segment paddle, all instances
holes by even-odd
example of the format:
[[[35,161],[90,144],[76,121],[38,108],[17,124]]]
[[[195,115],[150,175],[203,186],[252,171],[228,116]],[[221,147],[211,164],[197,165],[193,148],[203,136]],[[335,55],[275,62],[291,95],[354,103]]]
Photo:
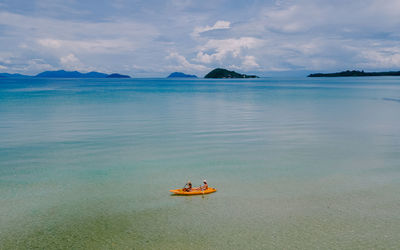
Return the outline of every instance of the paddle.
[[[204,190],[200,184],[199,188],[202,192],[202,198],[204,198]]]

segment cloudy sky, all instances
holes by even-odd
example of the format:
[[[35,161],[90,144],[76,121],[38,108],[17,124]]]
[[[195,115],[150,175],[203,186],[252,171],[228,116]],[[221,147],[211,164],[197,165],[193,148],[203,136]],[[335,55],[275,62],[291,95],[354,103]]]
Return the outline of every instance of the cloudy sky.
[[[174,71],[203,75],[214,67],[223,67],[242,72],[255,73],[264,76],[277,73],[309,71],[325,72],[349,69],[380,70],[400,70],[400,0],[394,0],[266,0],[262,1],[202,0],[149,0],[145,1],[125,0],[0,0],[0,72],[35,74],[42,71],[59,69],[126,73],[136,77],[163,76]]]

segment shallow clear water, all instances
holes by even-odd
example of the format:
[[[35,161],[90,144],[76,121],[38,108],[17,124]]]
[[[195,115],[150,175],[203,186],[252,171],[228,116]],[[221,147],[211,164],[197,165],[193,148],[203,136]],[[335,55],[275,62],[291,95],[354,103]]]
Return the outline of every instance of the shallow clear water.
[[[0,79],[0,249],[27,248],[55,249],[59,248],[216,249],[344,249],[399,248],[400,238],[400,79],[388,77],[372,78],[300,78],[294,79],[272,78],[244,80],[92,79]],[[188,178],[198,186],[205,177],[218,192],[210,195],[191,197],[171,196],[167,190],[182,187]]]

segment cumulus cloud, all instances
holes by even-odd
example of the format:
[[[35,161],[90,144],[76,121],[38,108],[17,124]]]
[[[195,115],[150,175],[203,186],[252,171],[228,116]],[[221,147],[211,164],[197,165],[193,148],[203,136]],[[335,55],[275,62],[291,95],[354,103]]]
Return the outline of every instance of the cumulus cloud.
[[[364,59],[363,62],[358,64],[359,67],[374,68],[385,68],[400,67],[400,47],[394,48],[384,48],[376,50],[365,50],[360,52],[360,56]]]
[[[27,62],[21,65],[16,65],[15,68],[17,72],[22,72],[20,73],[29,72],[39,72],[47,70],[51,70],[55,69],[53,66],[45,62],[44,60],[40,59],[32,59]]]
[[[78,52],[83,53],[113,53],[130,50],[135,50],[134,42],[127,41],[122,39],[96,40],[67,40],[51,39],[47,38],[45,39],[38,39],[37,42],[40,45],[47,48],[55,49],[59,49]]]
[[[400,16],[394,13],[400,9],[400,2],[392,0],[386,4],[378,0],[367,0],[363,2],[355,1],[351,2],[340,0],[333,2],[329,2],[318,0],[302,0],[298,1],[280,1],[274,5],[267,5],[260,9],[259,15],[248,22],[244,22],[236,27],[237,32],[251,34],[264,40],[264,45],[260,47],[254,55],[262,69],[275,71],[280,69],[291,70],[324,70],[351,69],[357,67],[365,67],[366,70],[370,69],[398,67],[399,50],[393,49],[389,41],[398,41],[399,37],[394,27],[400,24]]]
[[[37,42],[41,45],[45,47],[56,49],[60,48],[62,45],[61,46],[61,42],[60,40],[52,39],[39,39]]]
[[[256,60],[255,56],[245,56],[242,65],[243,63],[244,68],[248,69],[257,68],[259,67],[259,65],[256,61]]]
[[[128,71],[119,71],[125,65],[134,63],[144,62],[143,54],[150,54],[145,49],[151,46],[157,52],[158,42],[153,40],[160,35],[156,28],[150,23],[144,23],[140,20],[117,19],[99,20],[95,21],[83,18],[78,20],[62,18],[58,19],[53,16],[45,16],[27,14],[23,15],[4,11],[0,11],[0,38],[0,55],[5,52],[12,51],[12,61],[8,65],[10,72],[19,72],[23,69],[28,70],[21,73],[34,74],[38,73],[40,67],[29,66],[28,61],[39,58],[45,61],[54,68],[63,68],[60,58],[72,53],[85,63],[85,68],[80,70],[91,68],[96,70],[117,71],[124,73],[132,73]],[[141,49],[142,56],[131,54]]]
[[[229,21],[225,21],[221,20],[219,21],[218,21],[212,26],[207,26],[209,25],[202,27],[196,27],[193,32],[192,34],[193,36],[197,36],[204,32],[210,31],[213,30],[227,29],[231,28],[231,24]]]
[[[60,63],[64,68],[69,69],[81,69],[83,65],[79,59],[73,54],[69,54],[60,58]]]
[[[262,40],[252,37],[240,37],[242,38],[234,39],[235,38],[219,40],[213,39],[209,40],[205,45],[199,47],[199,51],[195,60],[202,63],[211,63],[216,61],[220,62],[224,59],[229,55],[230,56],[236,57],[240,56],[241,52],[246,49],[252,49],[256,48],[264,42]]]
[[[209,69],[203,65],[197,64],[193,64],[188,61],[185,57],[175,52],[171,52],[167,57],[167,59],[174,60],[179,64],[177,65],[173,66],[169,66],[167,67],[171,69],[182,70],[187,70],[204,71]]]
[[[400,2],[396,0],[389,0],[385,1],[379,0],[352,1],[342,0],[330,1],[318,0],[301,0],[297,1],[288,1],[284,4],[279,4],[262,8],[259,16],[257,22],[263,22],[265,30],[284,33],[308,33],[308,35],[324,35],[327,39],[330,36],[343,36],[350,35],[355,38],[360,35],[373,36],[377,32],[393,32],[395,27],[400,24],[400,16],[397,14],[400,9]]]
[[[260,66],[256,61],[256,60],[255,56],[245,56],[240,59],[239,61],[238,59],[237,64],[231,64],[226,68],[237,70],[244,70],[251,71],[258,70]]]

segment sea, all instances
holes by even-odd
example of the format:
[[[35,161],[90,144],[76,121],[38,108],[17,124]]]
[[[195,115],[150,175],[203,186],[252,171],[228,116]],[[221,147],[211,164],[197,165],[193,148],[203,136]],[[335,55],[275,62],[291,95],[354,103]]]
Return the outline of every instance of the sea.
[[[400,249],[400,77],[321,78],[293,77],[274,77],[254,79],[82,79],[0,78],[0,249]],[[198,187],[204,179],[219,191],[213,194],[194,196],[173,196],[168,190],[183,187],[188,180]]]

